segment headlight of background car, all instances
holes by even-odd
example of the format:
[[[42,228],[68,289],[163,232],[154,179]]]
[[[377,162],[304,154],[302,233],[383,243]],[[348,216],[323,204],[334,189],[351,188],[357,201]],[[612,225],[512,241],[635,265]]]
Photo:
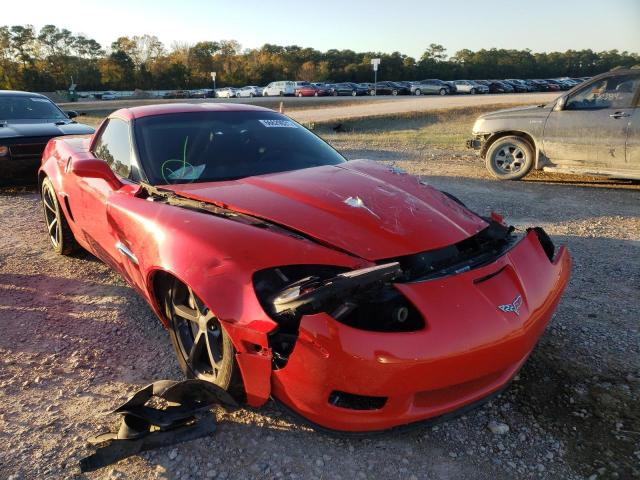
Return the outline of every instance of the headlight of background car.
[[[8,155],[9,153],[9,148],[6,146],[0,146],[0,157],[3,157]]]
[[[365,330],[390,332],[421,330],[425,325],[423,318],[415,308],[391,283],[403,274],[400,265],[396,262],[361,269],[351,270],[341,267],[323,265],[295,265],[263,270],[255,273],[253,279],[255,291],[264,310],[284,329],[297,330],[302,315],[326,312],[338,321],[353,327]]]

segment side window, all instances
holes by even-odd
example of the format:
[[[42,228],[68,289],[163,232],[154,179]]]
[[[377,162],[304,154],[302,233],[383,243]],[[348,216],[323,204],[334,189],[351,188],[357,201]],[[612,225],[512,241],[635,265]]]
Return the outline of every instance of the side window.
[[[588,85],[571,95],[567,100],[565,109],[570,110],[583,110],[614,109],[634,107],[632,105],[635,93],[640,85],[640,74],[635,74],[607,77]]]
[[[130,144],[129,127],[128,123],[116,118],[108,120],[107,124],[96,141],[93,147],[93,152],[94,156],[105,161],[116,174],[125,178],[129,178],[131,171]]]

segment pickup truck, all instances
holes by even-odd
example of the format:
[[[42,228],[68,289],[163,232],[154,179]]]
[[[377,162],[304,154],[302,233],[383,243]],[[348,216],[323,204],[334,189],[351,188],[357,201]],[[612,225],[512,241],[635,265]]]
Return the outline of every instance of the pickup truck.
[[[496,111],[479,116],[475,122],[472,131],[473,138],[467,141],[467,147],[475,149],[484,160],[490,173],[498,179],[515,180],[522,178],[533,169],[587,175],[602,175],[614,178],[640,179],[640,69],[616,69],[593,78],[576,86],[549,104]]]

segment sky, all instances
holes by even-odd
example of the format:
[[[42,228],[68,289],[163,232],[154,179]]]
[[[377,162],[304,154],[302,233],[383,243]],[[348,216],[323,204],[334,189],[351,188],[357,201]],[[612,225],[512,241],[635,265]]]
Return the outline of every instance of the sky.
[[[640,53],[640,0],[494,0],[460,0],[453,2],[445,0],[416,0],[407,2],[346,0],[246,0],[240,1],[220,0],[119,0],[60,3],[47,0],[22,0],[2,6],[0,25],[31,24],[38,29],[47,23],[69,29],[75,34],[82,33],[108,47],[117,37],[147,34],[156,35],[168,48],[175,42],[194,43],[201,40],[235,39],[245,48],[256,48],[266,43],[310,47],[323,51],[334,48],[361,51],[399,52],[419,58],[431,42],[444,45],[449,56],[464,48],[475,50],[486,48],[529,49],[535,52],[589,49],[597,51],[616,49]]]

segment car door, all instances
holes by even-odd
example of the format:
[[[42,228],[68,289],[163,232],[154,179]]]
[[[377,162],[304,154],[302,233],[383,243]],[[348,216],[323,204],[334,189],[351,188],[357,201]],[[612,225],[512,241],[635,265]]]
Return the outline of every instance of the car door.
[[[122,270],[122,255],[107,217],[108,199],[114,192],[113,187],[102,178],[78,178],[77,184],[77,191],[73,193],[73,198],[82,205],[77,211],[77,223],[94,254],[118,270]],[[130,131],[130,123],[120,118],[109,118],[101,128],[92,144],[90,153],[97,159],[105,161],[120,180],[126,183],[130,182],[132,162]]]
[[[624,173],[626,177],[631,178],[640,179],[640,104],[637,99],[632,115],[629,118],[629,124],[627,134],[625,153],[625,164],[621,169]],[[636,100],[640,94],[636,93]]]
[[[628,74],[615,74],[597,79],[571,93],[550,113],[545,125],[543,139],[544,154],[553,163],[561,167],[571,167],[579,169],[592,169],[603,172],[626,168],[626,146],[631,118],[634,112],[636,94],[640,85],[640,72]]]

